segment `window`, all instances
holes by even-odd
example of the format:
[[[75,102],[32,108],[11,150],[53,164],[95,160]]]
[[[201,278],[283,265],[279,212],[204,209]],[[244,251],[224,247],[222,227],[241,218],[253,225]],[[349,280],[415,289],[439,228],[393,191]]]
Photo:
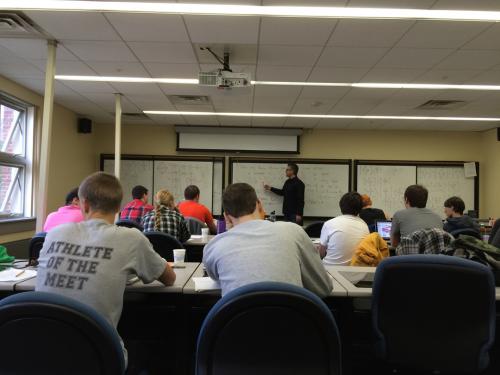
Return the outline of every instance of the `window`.
[[[33,107],[0,93],[0,219],[32,216],[31,207],[32,207],[31,166],[33,143]]]

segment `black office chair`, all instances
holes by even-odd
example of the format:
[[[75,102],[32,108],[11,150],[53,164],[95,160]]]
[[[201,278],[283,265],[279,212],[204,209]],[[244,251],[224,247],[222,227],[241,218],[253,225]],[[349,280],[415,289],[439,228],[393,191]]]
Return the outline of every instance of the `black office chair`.
[[[455,239],[459,237],[461,235],[466,235],[471,236],[475,238],[483,240],[479,232],[478,231],[471,228],[464,228],[462,229],[458,229],[450,232],[450,233]]]
[[[137,229],[142,232],[143,230],[143,226],[139,223],[135,221],[131,220],[127,220],[123,219],[125,220],[118,220],[115,224],[115,225],[129,228],[133,228]]]
[[[304,229],[309,237],[312,238],[318,238],[321,236],[321,232],[324,222],[325,221],[316,221],[306,226]]]
[[[207,228],[207,226],[205,223],[198,219],[193,217],[185,217],[185,220],[187,224],[190,233],[196,235],[201,235],[202,233],[202,228]]]
[[[28,257],[30,266],[31,265],[36,265],[39,257],[39,255],[44,243],[46,235],[46,232],[39,232],[34,235],[30,241],[29,246],[29,252]]]
[[[429,370],[452,374],[477,373],[487,368],[489,363],[489,351],[493,344],[495,331],[495,285],[492,272],[486,267],[473,261],[442,255],[408,255],[410,256],[388,258],[382,261],[377,268],[373,285],[372,308],[372,321],[374,329],[376,354],[390,364],[414,370]]]
[[[0,301],[0,336],[3,342],[2,349],[3,359],[0,363],[0,374],[50,374],[54,375],[79,374],[104,374],[108,375],[123,374],[125,369],[125,361],[120,339],[117,332],[103,317],[90,307],[76,300],[51,293],[39,292],[24,292],[6,298]]]
[[[308,290],[289,284],[270,282],[262,282],[249,285],[239,288],[227,294],[212,308],[204,322],[199,335],[197,348],[196,375],[228,375],[232,374],[245,375],[255,374],[264,375],[309,375],[322,374],[341,375],[341,345],[338,331],[334,318],[322,300]]]
[[[170,235],[163,232],[152,231],[150,232],[144,232],[145,236],[148,238],[156,252],[165,259],[170,262],[173,262],[173,249],[182,249],[184,248],[178,239]]]

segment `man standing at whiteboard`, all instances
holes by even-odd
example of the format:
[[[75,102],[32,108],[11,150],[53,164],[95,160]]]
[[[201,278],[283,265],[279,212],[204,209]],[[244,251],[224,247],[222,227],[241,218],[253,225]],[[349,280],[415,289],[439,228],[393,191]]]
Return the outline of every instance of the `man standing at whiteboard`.
[[[293,222],[302,225],[303,218],[305,185],[297,176],[299,168],[297,164],[293,163],[288,163],[286,170],[286,177],[288,178],[285,182],[282,189],[276,188],[264,183],[265,190],[270,191],[278,195],[283,196],[283,213],[285,221]]]

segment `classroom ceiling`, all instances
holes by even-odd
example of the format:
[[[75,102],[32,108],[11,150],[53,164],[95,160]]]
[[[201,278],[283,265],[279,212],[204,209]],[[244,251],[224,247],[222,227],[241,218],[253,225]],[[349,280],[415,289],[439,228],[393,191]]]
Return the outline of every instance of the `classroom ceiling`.
[[[210,46],[220,53],[225,49],[231,53],[231,65],[234,71],[249,72],[254,80],[344,82],[383,82],[471,84],[500,84],[500,24],[483,22],[412,21],[406,20],[352,20],[164,15],[101,13],[59,13],[29,11],[24,13],[49,35],[59,41],[56,74],[79,75],[196,78],[199,71],[213,70],[219,67],[211,55],[198,47]],[[55,87],[56,102],[99,123],[113,121],[115,91],[123,94],[123,112],[140,113],[144,110],[159,110],[317,114],[439,116],[500,117],[500,91],[366,89],[338,87],[294,87],[262,86],[226,91],[196,86],[146,83],[106,83],[58,81]],[[150,115],[146,118],[125,116],[124,123],[287,127],[353,129],[468,130],[480,131],[497,127],[498,123],[430,121],[222,117],[212,116],[168,116]],[[46,52],[46,41],[41,39],[2,38],[0,33],[0,74],[39,93],[43,93]],[[321,5],[447,9],[500,10],[500,0],[401,0],[299,1],[287,0],[223,1],[215,2],[260,5]],[[449,110],[423,110],[414,108],[429,100],[465,100],[465,105]],[[168,95],[209,95],[210,105],[174,105],[168,100]]]

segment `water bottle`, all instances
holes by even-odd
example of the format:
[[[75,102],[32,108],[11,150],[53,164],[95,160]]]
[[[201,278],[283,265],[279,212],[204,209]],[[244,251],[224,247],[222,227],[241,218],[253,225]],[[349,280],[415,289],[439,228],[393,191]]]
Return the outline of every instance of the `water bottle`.
[[[276,221],[276,215],[275,211],[273,211],[270,213],[269,220],[269,221],[274,222]]]
[[[224,219],[219,219],[217,222],[217,234],[218,234],[222,233],[226,231],[226,223]]]

